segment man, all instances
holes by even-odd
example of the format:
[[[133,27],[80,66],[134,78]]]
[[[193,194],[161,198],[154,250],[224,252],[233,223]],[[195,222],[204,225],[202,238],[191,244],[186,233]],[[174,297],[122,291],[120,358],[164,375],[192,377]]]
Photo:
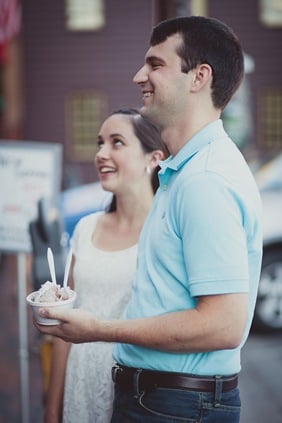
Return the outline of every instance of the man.
[[[240,351],[248,336],[253,315],[260,272],[262,251],[261,210],[259,194],[249,168],[239,151],[224,131],[220,118],[222,111],[238,87],[243,76],[243,55],[238,39],[226,25],[214,19],[202,17],[182,17],[162,22],[153,29],[150,46],[145,57],[145,63],[133,79],[141,88],[143,95],[141,113],[160,127],[163,140],[172,155],[160,165],[160,187],[140,237],[137,273],[133,283],[132,296],[122,321],[98,321],[95,317],[80,310],[58,313],[42,310],[43,315],[61,319],[63,324],[50,328],[37,326],[40,330],[73,342],[111,341],[116,343],[113,354],[117,364],[113,369],[116,393],[112,423],[139,422],[196,421],[234,423],[240,420],[240,399],[236,378],[240,370]]]

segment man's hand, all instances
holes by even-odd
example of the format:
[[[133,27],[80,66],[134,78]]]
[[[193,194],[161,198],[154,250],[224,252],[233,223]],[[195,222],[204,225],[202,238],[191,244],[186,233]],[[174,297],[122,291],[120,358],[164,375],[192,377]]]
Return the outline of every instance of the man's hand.
[[[40,325],[34,318],[33,320],[34,326],[42,333],[56,336],[67,342],[78,343],[97,341],[99,341],[100,323],[93,315],[92,313],[78,309],[66,310],[53,310],[50,308],[42,308],[39,312],[42,317],[47,318],[57,319],[61,321],[61,323],[57,325],[51,326]],[[96,337],[96,328],[97,330],[97,340]]]

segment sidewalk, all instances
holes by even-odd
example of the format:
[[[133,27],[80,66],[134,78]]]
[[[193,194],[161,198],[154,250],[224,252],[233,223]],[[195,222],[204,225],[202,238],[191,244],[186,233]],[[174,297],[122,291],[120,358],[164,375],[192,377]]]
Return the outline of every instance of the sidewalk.
[[[18,315],[18,304],[17,259],[16,255],[1,255],[0,268],[0,287],[1,291],[0,300],[0,320],[1,324],[0,347],[0,423],[22,423],[21,385],[19,350]],[[29,379],[29,391],[27,395],[29,402],[27,406],[29,417],[29,423],[39,423],[43,421],[42,416],[43,409],[42,404],[43,389],[39,353],[39,349],[41,338],[33,326],[30,313],[28,311],[28,357]]]

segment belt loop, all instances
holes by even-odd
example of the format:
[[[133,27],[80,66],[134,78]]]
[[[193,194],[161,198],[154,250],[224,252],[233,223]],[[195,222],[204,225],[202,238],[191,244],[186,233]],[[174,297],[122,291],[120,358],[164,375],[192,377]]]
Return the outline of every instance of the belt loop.
[[[222,393],[222,389],[223,381],[221,376],[216,375],[215,378],[215,394],[214,403],[214,407],[219,407],[220,405]]]
[[[140,376],[142,372],[142,369],[136,369],[136,370],[133,375],[133,388],[135,393],[134,397],[137,399],[144,393],[140,391],[140,386],[139,382],[140,380]]]
[[[115,384],[117,381],[118,374],[122,372],[123,370],[116,362],[112,367],[112,379]]]

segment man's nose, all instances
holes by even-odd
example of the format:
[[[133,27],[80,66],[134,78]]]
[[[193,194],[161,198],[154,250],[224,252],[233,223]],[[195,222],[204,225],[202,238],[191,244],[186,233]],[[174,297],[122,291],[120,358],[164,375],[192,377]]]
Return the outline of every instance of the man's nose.
[[[146,65],[145,65],[139,69],[133,78],[133,82],[137,84],[143,83],[147,81],[148,79],[148,74],[146,69]]]

